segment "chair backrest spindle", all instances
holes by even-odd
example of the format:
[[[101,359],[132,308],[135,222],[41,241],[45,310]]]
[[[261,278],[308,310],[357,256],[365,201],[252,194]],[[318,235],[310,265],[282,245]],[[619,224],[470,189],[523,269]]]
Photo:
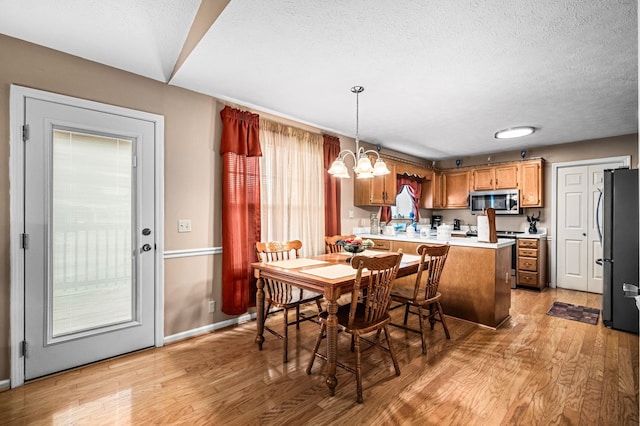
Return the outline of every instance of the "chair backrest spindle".
[[[355,256],[352,260],[352,267],[358,270],[355,281],[349,317],[349,326],[353,325],[357,315],[363,315],[363,321],[366,323],[373,323],[379,321],[388,312],[393,284],[398,271],[402,255],[401,249],[399,252],[383,256],[370,257],[366,256]],[[358,312],[359,296],[362,290],[366,290],[363,293],[364,308],[364,312]]]
[[[291,240],[293,241],[279,242],[256,242],[256,253],[259,261],[268,263],[275,261],[292,259],[300,257],[300,249],[302,248],[302,244],[300,240]]]
[[[423,296],[425,301],[436,296],[441,276],[443,270],[450,246],[446,245],[431,246],[425,245],[420,245],[417,250],[418,254],[422,257],[420,263],[416,278],[416,282],[414,292],[414,299],[418,300]]]

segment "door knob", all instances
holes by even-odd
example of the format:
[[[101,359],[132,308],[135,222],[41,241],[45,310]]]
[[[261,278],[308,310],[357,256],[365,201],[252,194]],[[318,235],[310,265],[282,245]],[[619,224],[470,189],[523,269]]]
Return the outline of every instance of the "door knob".
[[[149,244],[144,244],[141,249],[143,252],[147,252],[151,250],[151,245]]]
[[[587,234],[586,233],[582,233],[582,235],[586,237]]]

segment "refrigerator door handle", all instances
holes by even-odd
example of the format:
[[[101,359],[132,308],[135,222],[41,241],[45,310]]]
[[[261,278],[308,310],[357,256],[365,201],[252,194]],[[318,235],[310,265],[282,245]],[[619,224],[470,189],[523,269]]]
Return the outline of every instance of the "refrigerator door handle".
[[[622,289],[623,287],[624,296],[627,297],[633,297],[638,296],[639,291],[639,287],[637,285],[629,284],[625,282],[623,282]]]
[[[600,244],[602,245],[603,239],[602,231],[601,229],[599,217],[600,206],[601,206],[603,194],[603,190],[599,188],[597,188],[599,193],[596,210],[595,215],[596,223],[596,227],[599,239]]]

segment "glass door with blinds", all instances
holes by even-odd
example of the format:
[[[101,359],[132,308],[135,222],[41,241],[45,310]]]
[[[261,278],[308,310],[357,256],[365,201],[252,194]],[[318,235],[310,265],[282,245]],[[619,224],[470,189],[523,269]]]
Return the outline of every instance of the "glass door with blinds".
[[[25,380],[37,377],[154,345],[154,252],[155,248],[154,197],[154,126],[149,121],[37,99],[26,99],[25,115],[28,137],[25,143],[24,249],[25,269]]]

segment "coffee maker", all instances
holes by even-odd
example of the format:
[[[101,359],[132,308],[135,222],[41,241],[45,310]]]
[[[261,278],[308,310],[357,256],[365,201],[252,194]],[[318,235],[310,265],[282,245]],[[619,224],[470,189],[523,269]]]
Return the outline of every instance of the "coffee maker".
[[[461,219],[453,219],[453,230],[460,230]]]
[[[431,229],[435,229],[442,224],[442,216],[440,215],[433,215],[432,217],[431,226],[432,224]]]

